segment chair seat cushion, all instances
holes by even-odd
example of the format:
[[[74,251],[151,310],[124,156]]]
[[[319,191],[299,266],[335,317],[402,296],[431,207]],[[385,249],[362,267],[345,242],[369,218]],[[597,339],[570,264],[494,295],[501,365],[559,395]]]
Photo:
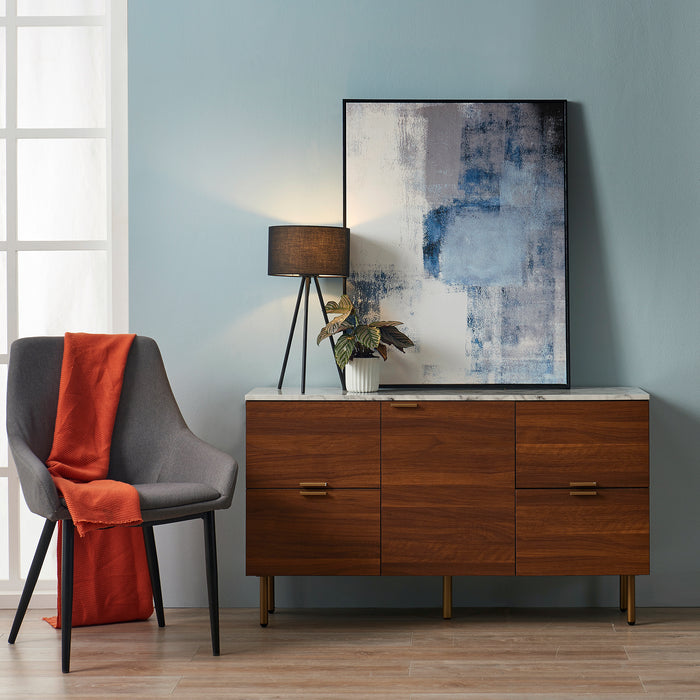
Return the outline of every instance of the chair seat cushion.
[[[175,508],[191,504],[215,500],[220,497],[220,493],[214,488],[206,484],[194,482],[169,483],[162,482],[160,483],[137,484],[133,485],[139,493],[141,511],[169,508]]]

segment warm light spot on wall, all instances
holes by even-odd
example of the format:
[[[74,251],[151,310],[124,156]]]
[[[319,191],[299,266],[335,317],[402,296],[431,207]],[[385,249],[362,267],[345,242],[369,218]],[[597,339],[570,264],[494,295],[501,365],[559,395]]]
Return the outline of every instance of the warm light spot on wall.
[[[332,181],[321,182],[315,177],[275,177],[273,182],[270,174],[257,172],[244,179],[232,177],[218,179],[210,178],[200,181],[210,195],[229,203],[238,209],[258,214],[270,221],[268,225],[285,224],[312,225],[342,225],[342,177],[338,182]]]

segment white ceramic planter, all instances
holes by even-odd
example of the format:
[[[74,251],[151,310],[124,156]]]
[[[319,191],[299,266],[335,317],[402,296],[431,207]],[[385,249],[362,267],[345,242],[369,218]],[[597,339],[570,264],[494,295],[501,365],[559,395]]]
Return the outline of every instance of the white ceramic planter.
[[[349,393],[360,393],[377,392],[379,385],[379,379],[380,367],[382,360],[378,357],[371,358],[353,358],[346,366],[346,388]]]

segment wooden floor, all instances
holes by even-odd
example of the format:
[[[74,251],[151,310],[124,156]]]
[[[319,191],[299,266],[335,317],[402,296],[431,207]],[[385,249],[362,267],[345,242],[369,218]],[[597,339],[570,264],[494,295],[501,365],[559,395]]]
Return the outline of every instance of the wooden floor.
[[[60,674],[60,634],[41,620],[41,611],[30,610],[15,645],[5,644],[13,612],[0,610],[0,697],[5,698],[173,698],[317,699],[400,698],[415,700],[454,700],[458,698],[571,698],[587,696],[599,699],[624,697],[700,698],[700,609],[637,609],[637,625],[629,627],[621,613],[608,609],[526,609],[510,610],[456,609],[452,621],[442,620],[439,610],[278,611],[264,630],[259,626],[257,609],[228,609],[221,612],[221,657],[211,657],[207,612],[199,609],[166,609],[166,628],[160,630],[154,621],[74,629],[71,674]]]

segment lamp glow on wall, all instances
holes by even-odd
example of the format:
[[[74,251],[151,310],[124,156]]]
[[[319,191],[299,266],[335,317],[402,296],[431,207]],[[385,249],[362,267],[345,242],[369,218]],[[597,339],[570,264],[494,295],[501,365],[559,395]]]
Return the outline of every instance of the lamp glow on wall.
[[[268,253],[268,275],[301,277],[301,279],[278,386],[281,390],[297,321],[302,295],[304,296],[303,342],[301,393],[305,393],[309,290],[312,278],[315,285],[324,320],[329,323],[319,283],[317,277],[347,277],[349,273],[349,229],[344,227],[318,226],[282,226],[269,226]],[[343,390],[345,386],[343,373],[336,365]],[[335,345],[331,338],[333,352]]]

